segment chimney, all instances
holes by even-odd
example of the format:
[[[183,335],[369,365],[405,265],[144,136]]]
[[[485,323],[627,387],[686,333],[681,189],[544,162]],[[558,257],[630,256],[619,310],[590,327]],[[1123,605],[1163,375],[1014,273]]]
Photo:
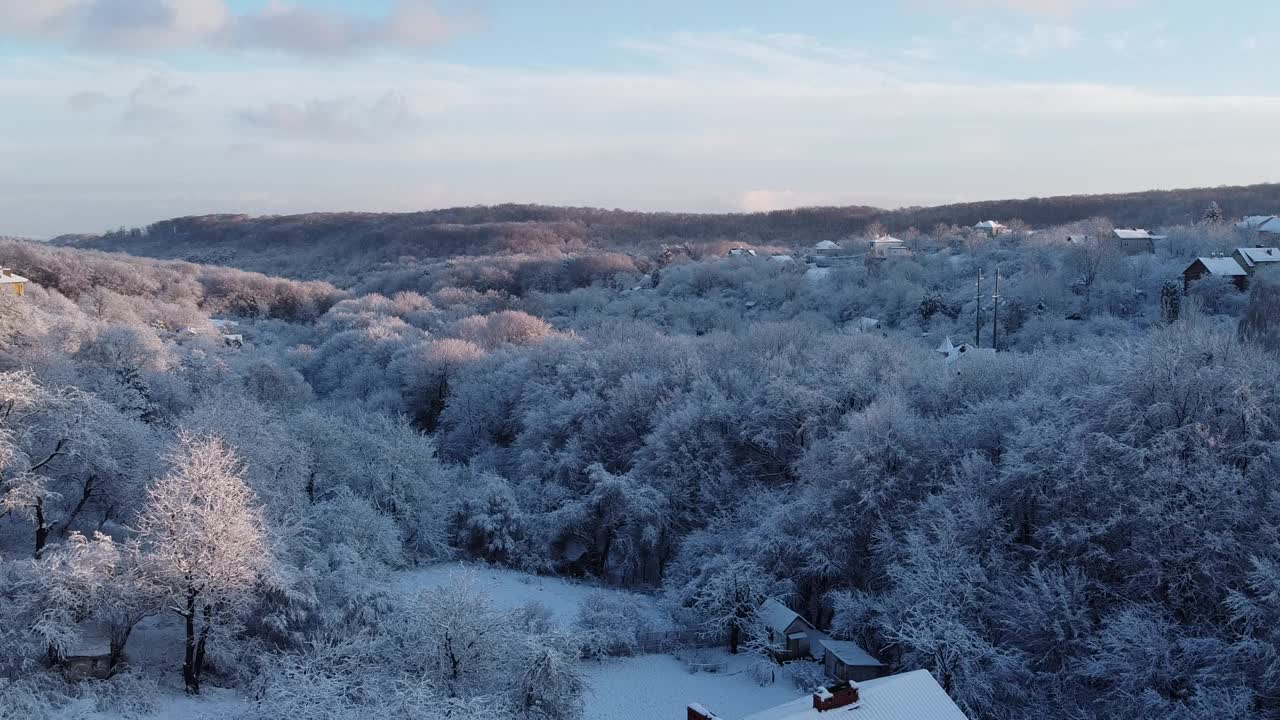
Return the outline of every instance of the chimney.
[[[10,268],[6,267],[0,267],[0,276],[8,277],[12,274]]]
[[[860,700],[857,682],[845,681],[823,687],[813,693],[813,708],[820,712],[858,704]]]
[[[687,707],[687,720],[719,720],[718,716],[713,713],[702,705],[698,703],[690,703]]]

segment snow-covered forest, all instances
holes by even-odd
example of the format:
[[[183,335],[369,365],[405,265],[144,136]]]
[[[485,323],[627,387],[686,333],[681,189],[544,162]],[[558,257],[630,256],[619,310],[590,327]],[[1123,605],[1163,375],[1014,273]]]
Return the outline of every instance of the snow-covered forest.
[[[1280,376],[1268,281],[1242,294],[1225,278],[1204,278],[1182,292],[1187,263],[1257,241],[1226,223],[1164,227],[1154,255],[1123,256],[1107,245],[1107,219],[992,236],[950,226],[899,234],[915,254],[868,267],[861,260],[815,271],[800,260],[823,236],[727,256],[741,241],[656,237],[645,252],[603,246],[577,232],[463,255],[335,259],[298,253],[293,268],[277,257],[271,277],[236,269],[212,247],[204,265],[14,240],[0,241],[0,261],[33,281],[24,296],[0,298],[0,717],[146,717],[181,692],[236,698],[220,718],[583,718],[596,662],[641,652],[645,636],[697,637],[762,653],[748,610],[773,595],[841,638],[856,641],[895,671],[928,669],[970,718],[1280,718]],[[449,561],[561,577],[603,592],[568,619],[535,602],[511,609],[463,575],[406,592],[405,576]],[[946,362],[935,347],[976,337],[1001,349]],[[85,669],[80,658],[102,655],[106,666]]]

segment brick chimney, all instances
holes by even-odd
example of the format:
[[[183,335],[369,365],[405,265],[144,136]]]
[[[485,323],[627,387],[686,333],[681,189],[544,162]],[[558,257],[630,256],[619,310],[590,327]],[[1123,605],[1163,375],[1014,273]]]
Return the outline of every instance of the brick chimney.
[[[687,720],[720,720],[719,717],[699,703],[690,703],[687,707]]]
[[[841,682],[824,687],[813,693],[813,708],[822,712],[852,705],[859,703],[859,693],[857,683],[853,682]]]

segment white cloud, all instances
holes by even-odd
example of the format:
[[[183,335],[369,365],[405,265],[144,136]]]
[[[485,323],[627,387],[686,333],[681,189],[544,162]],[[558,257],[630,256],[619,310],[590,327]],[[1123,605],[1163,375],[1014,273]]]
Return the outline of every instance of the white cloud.
[[[1151,0],[916,0],[954,13],[978,10],[1000,9],[1027,15],[1064,17],[1079,13],[1101,9],[1112,10],[1149,3]]]
[[[380,16],[366,16],[272,0],[264,9],[235,13],[225,0],[0,0],[0,36],[69,43],[76,46],[99,49],[138,51],[187,47],[261,49],[308,55],[336,55],[383,48],[418,49],[431,47],[476,24],[475,18],[446,16],[429,0],[398,0],[390,11]]]
[[[790,35],[719,33],[646,38],[625,44],[641,61],[606,70],[449,64],[418,57],[361,56],[316,72],[312,63],[283,58],[228,63],[214,71],[181,69],[154,59],[92,55],[34,59],[0,58],[0,92],[18,111],[0,114],[0,183],[52,188],[0,214],[27,224],[3,230],[44,233],[147,222],[163,214],[234,210],[243,197],[258,198],[240,209],[284,212],[306,204],[279,198],[309,197],[307,209],[397,209],[407,201],[400,188],[448,187],[447,202],[528,201],[679,210],[758,209],[817,203],[915,204],[935,201],[1260,181],[1274,173],[1266,153],[1280,117],[1280,97],[1166,94],[1104,84],[1016,82],[979,78],[940,83],[937,70]],[[190,189],[160,206],[141,193],[101,205],[99,193],[76,183],[150,183]],[[150,135],[120,135],[114,122],[132,105],[162,110],[166,119],[134,112]],[[89,86],[112,101],[93,115],[68,110],[68,97]]]

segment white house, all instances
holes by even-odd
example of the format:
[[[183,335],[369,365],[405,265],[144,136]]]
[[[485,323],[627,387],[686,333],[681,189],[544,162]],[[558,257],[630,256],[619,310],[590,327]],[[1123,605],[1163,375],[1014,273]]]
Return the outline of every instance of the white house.
[[[1113,229],[1113,239],[1120,253],[1126,255],[1154,254],[1154,241],[1158,238],[1145,229]]]
[[[927,670],[917,670],[863,682],[853,682],[822,688],[814,693],[784,704],[749,715],[740,720],[823,720],[832,717],[854,720],[968,720],[964,714]],[[699,720],[717,717],[704,706],[696,703],[689,706],[688,719]]]
[[[987,220],[975,224],[973,227],[976,230],[987,233],[989,236],[994,237],[1008,232],[1008,227],[1000,223],[993,220]]]
[[[869,240],[866,258],[866,263],[873,263],[895,258],[908,258],[912,256],[912,252],[903,240],[886,235]]]
[[[1245,217],[1240,221],[1234,224],[1236,228],[1242,230],[1257,230],[1278,217],[1274,215],[1254,215]]]
[[[976,348],[967,343],[963,343],[957,346],[953,344],[951,339],[948,335],[944,341],[935,351],[939,353],[943,356],[947,363],[952,363],[963,357],[983,353],[994,353],[993,348]]]

